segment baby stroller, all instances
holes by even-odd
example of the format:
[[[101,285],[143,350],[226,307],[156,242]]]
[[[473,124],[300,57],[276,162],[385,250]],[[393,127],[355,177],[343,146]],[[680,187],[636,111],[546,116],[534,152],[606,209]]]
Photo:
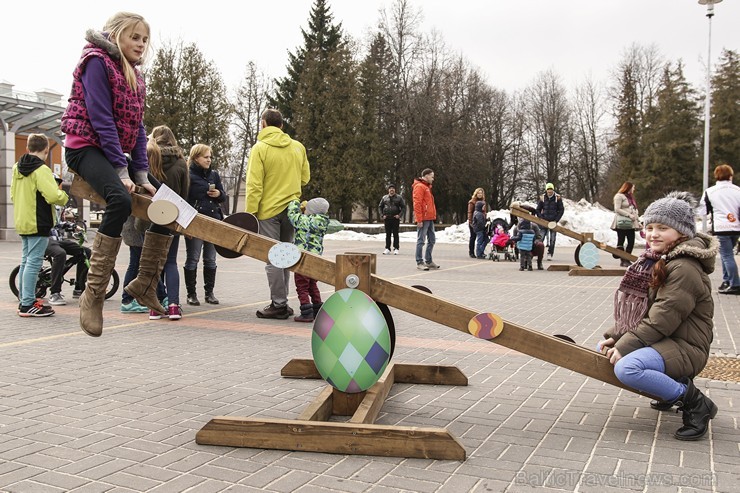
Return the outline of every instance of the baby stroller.
[[[505,231],[501,225],[497,225],[490,242],[490,250],[488,256],[488,260],[499,261],[501,255],[503,255],[504,259],[508,261],[515,261],[516,259],[513,249],[509,242],[510,240],[510,235]]]

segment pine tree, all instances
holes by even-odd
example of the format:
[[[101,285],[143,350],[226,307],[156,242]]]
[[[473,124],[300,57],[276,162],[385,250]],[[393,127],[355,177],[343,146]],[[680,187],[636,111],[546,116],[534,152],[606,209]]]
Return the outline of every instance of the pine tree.
[[[712,97],[710,137],[710,161],[712,167],[724,163],[730,164],[737,170],[740,165],[740,59],[736,51],[724,50],[712,79]]]
[[[335,51],[340,44],[343,37],[341,23],[333,24],[333,17],[325,0],[315,0],[308,22],[308,31],[301,29],[304,42],[303,46],[296,49],[295,53],[288,53],[289,61],[287,68],[288,76],[274,80],[276,88],[274,95],[268,97],[270,106],[279,110],[283,116],[284,122],[283,130],[291,135],[295,135],[294,128],[294,100],[300,79],[305,67],[306,53],[313,52],[325,56]]]
[[[395,184],[401,192],[394,163],[393,150],[390,144],[393,138],[394,122],[394,89],[395,71],[392,54],[385,38],[381,33],[377,33],[372,41],[369,52],[361,64],[359,76],[359,87],[361,102],[361,123],[357,143],[363,151],[360,155],[358,161],[360,176],[364,185],[360,191],[359,200],[368,209],[368,217],[371,222],[381,198],[386,192],[387,184]]]
[[[145,125],[148,129],[164,124],[171,128],[186,154],[195,143],[203,143],[212,146],[214,168],[221,166],[220,157],[228,155],[231,145],[228,126],[231,116],[231,106],[226,96],[226,89],[221,75],[212,61],[207,61],[195,43],[185,46],[167,44],[156,53],[152,69],[147,74],[149,80],[145,118]]]
[[[642,172],[641,167],[643,159],[641,145],[642,124],[637,101],[636,81],[631,67],[625,67],[620,77],[621,90],[616,105],[616,138],[611,142],[616,156],[617,168],[614,172],[613,184],[620,184],[624,181],[633,181]]]
[[[685,190],[700,194],[702,185],[702,168],[700,154],[700,142],[701,130],[699,118],[700,111],[696,94],[684,77],[682,63],[678,62],[674,69],[669,63],[664,70],[661,86],[657,94],[657,105],[646,115],[645,146],[647,152],[645,161],[646,171],[642,176],[642,186],[638,188],[638,196],[642,203],[647,203],[673,190]]]

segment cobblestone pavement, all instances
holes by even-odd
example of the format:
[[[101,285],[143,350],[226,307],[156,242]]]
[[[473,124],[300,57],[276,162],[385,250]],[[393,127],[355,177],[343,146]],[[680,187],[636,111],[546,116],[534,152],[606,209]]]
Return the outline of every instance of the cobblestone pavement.
[[[706,439],[685,444],[671,437],[681,422],[679,414],[651,411],[645,398],[394,309],[397,338],[394,362],[457,365],[469,378],[469,386],[394,385],[377,423],[445,427],[462,442],[468,456],[465,462],[338,455],[196,445],[195,433],[215,415],[295,418],[324,385],[322,381],[283,379],[278,372],[289,359],[310,357],[310,324],[256,319],[255,311],[269,302],[263,263],[250,259],[219,260],[216,292],[221,305],[185,306],[181,321],[149,321],[147,315],[120,314],[118,296],[106,302],[104,334],[99,340],[84,335],[78,327],[78,304],[67,285],[64,290],[70,302],[50,318],[20,319],[15,312],[17,302],[6,286],[0,309],[0,491],[17,492],[165,492],[272,491],[328,492],[649,491],[740,491],[738,383],[697,379],[697,383],[721,408]],[[440,271],[416,271],[412,243],[403,243],[400,256],[378,256],[378,274],[402,284],[427,286],[437,295],[476,310],[496,312],[505,319],[549,334],[565,334],[591,349],[609,323],[618,277],[570,277],[564,272],[519,272],[516,263],[468,259],[466,245],[437,244],[435,254]],[[739,357],[740,297],[716,295],[714,355]],[[382,242],[326,241],[326,258],[345,252],[382,252]],[[6,276],[19,261],[20,242],[0,242],[0,263]],[[572,263],[573,249],[558,247],[553,263]],[[128,252],[122,249],[116,269],[124,275]],[[616,266],[618,262],[602,254],[604,265]],[[721,272],[711,276],[715,287],[721,280]],[[331,286],[321,285],[325,297],[332,292]]]

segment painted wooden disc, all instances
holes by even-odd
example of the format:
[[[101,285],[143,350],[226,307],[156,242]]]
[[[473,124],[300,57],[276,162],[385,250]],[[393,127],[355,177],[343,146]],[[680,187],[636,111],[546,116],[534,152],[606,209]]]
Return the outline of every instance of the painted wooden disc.
[[[471,319],[468,324],[468,331],[474,336],[483,339],[489,340],[495,338],[502,332],[504,323],[500,316],[492,313],[480,313]]]
[[[245,212],[241,212],[232,214],[224,218],[223,222],[246,230],[255,233],[259,233],[259,221],[253,214]],[[217,253],[226,258],[236,258],[243,255],[240,253],[215,244],[215,247]]]
[[[582,245],[578,252],[578,256],[579,264],[583,267],[588,269],[592,269],[598,265],[599,257],[599,251],[597,247],[593,243],[587,242]]]
[[[549,221],[551,222],[548,222],[547,228],[551,230],[555,229],[557,226],[557,222],[553,221]]]
[[[175,204],[166,200],[157,200],[150,204],[147,209],[147,214],[151,222],[158,225],[166,225],[172,223],[177,219],[179,212]]]
[[[386,318],[378,305],[365,293],[357,289],[344,288],[334,293],[324,302],[314,321],[311,344],[314,363],[321,376],[331,385],[342,392],[357,393],[368,389],[378,381],[389,363],[392,350],[392,340]]]
[[[298,247],[292,243],[282,242],[272,246],[268,252],[268,259],[273,266],[280,268],[289,268],[296,264],[300,259],[301,253]]]

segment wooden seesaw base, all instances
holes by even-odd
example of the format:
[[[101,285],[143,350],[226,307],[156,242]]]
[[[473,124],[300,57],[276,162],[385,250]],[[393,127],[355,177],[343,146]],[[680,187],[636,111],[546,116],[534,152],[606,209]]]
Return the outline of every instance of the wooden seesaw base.
[[[327,385],[296,419],[281,419],[220,416],[212,419],[196,434],[196,444],[329,453],[452,460],[465,460],[466,452],[461,443],[444,428],[384,425],[374,424],[394,383],[452,385],[467,385],[467,378],[457,367],[430,365],[400,364],[391,362],[377,383],[365,392],[354,394],[345,393]],[[281,371],[281,375],[293,378],[321,378],[311,359],[293,359]],[[351,416],[347,422],[329,421],[334,416]]]
[[[547,271],[554,271],[569,272],[569,276],[622,276],[626,273],[626,268],[602,268],[598,265],[592,269],[588,269],[577,265],[556,264],[548,266]]]

